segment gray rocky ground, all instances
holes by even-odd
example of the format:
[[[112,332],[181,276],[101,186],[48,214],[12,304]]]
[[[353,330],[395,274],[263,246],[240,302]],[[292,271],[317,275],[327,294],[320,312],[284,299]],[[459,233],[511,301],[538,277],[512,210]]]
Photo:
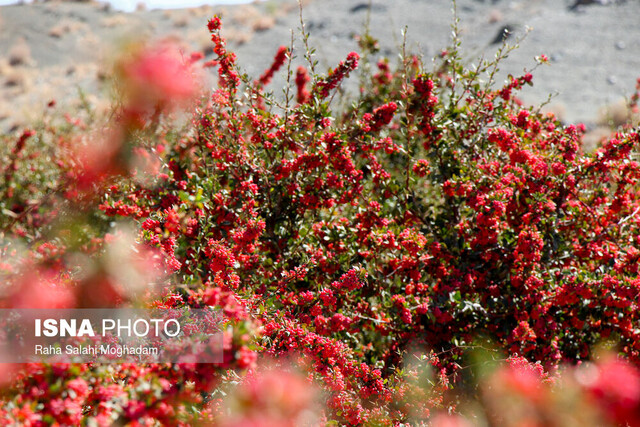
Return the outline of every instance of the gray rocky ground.
[[[83,2],[54,2],[0,7],[0,125],[4,131],[36,117],[49,99],[58,99],[58,105],[74,105],[80,87],[90,101],[98,105],[108,98],[99,83],[118,44],[127,39],[139,37],[174,37],[183,41],[188,49],[206,51],[210,46],[205,22],[215,13],[222,14],[231,48],[237,52],[240,64],[252,75],[259,75],[269,64],[278,46],[289,43],[293,29],[300,62],[302,55],[299,33],[300,22],[297,1],[272,0],[256,4],[166,11],[140,11],[128,14],[113,11],[99,4]],[[503,78],[509,73],[518,74],[535,64],[534,57],[546,53],[552,64],[535,70],[533,87],[526,89],[521,96],[526,102],[534,104],[545,101],[550,93],[557,93],[549,106],[568,122],[584,121],[594,127],[605,106],[615,113],[625,96],[630,94],[640,73],[640,28],[637,24],[640,8],[639,0],[615,1],[577,0],[458,0],[457,5],[464,56],[471,61],[483,54],[490,59],[500,45],[492,43],[506,26],[512,30],[514,40],[529,28],[528,35],[501,68]],[[449,0],[373,0],[371,4],[370,24],[371,34],[380,40],[381,54],[394,58],[402,41],[402,29],[407,27],[407,47],[411,51],[431,58],[450,43],[453,3]],[[304,2],[303,15],[321,67],[325,69],[334,65],[357,47],[353,34],[362,33],[369,2],[353,0],[313,0]]]

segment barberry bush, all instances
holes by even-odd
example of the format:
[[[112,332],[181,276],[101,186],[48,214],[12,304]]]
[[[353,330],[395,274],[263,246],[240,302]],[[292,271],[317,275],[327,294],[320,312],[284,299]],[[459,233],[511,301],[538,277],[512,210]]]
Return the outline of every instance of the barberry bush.
[[[494,59],[469,66],[461,58],[458,38],[430,64],[403,51],[397,66],[384,59],[365,65],[357,94],[342,91],[345,81],[357,73],[362,58],[354,51],[328,73],[319,73],[302,26],[306,64],[295,66],[293,46],[278,48],[273,64],[256,80],[244,75],[221,35],[221,20],[215,16],[208,24],[216,58],[203,64],[201,55],[176,56],[169,44],[132,47],[115,68],[122,94],[111,121],[67,119],[61,124],[52,118],[18,136],[3,135],[0,217],[2,298],[3,307],[90,307],[138,304],[170,308],[220,307],[224,314],[224,362],[220,364],[107,365],[41,364],[2,367],[3,397],[0,418],[12,425],[308,425],[469,425],[515,425],[525,419],[539,425],[640,425],[640,321],[638,313],[640,240],[639,135],[632,127],[621,128],[592,152],[582,150],[583,125],[567,125],[516,98],[519,90],[534,83],[528,70],[497,85],[498,67],[513,47],[504,44]],[[216,69],[218,86],[210,93],[197,84],[196,74]],[[368,34],[360,38],[361,55],[369,61],[376,57],[376,41]],[[275,73],[283,73],[287,83],[282,97],[265,92]],[[174,119],[179,109],[189,112],[187,123]]]

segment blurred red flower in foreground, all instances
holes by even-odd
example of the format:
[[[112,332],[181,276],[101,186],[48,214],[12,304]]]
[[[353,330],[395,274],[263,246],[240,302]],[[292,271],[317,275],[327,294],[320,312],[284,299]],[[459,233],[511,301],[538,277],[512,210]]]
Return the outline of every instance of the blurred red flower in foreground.
[[[125,139],[120,129],[107,130],[88,139],[79,139],[75,141],[74,150],[74,156],[77,162],[77,169],[71,172],[71,177],[78,190],[84,190],[91,189],[93,184],[99,183],[113,176],[124,175],[128,173],[131,154],[129,144],[125,144]],[[71,186],[69,196],[74,196],[75,187]]]
[[[640,426],[640,373],[637,368],[625,361],[614,357],[610,357],[596,365],[592,365],[578,373],[577,377],[579,381],[597,402],[607,416],[613,421],[618,424],[632,426]]]
[[[314,425],[318,422],[315,404],[317,399],[315,388],[300,374],[281,369],[266,368],[253,371],[237,391],[229,398],[228,404],[236,416],[228,419],[221,424],[225,426],[245,427]]]
[[[11,293],[3,304],[9,308],[40,308],[53,309],[70,308],[75,306],[75,297],[72,290],[64,283],[58,271],[54,270],[34,268],[34,269],[16,277],[16,281],[12,283],[11,289]]]
[[[154,45],[137,45],[125,53],[115,65],[115,72],[121,91],[122,101],[121,122],[113,128],[101,130],[101,133],[93,136],[88,140],[78,142],[75,149],[79,165],[75,182],[80,189],[84,190],[113,176],[127,175],[135,164],[134,148],[130,138],[131,132],[145,128],[148,123],[158,123],[159,116],[180,106],[185,106],[196,97],[199,88],[198,79],[194,77],[191,67],[192,62],[189,57],[183,61],[178,47],[168,42],[161,42]]]
[[[162,42],[155,45],[135,47],[116,64],[116,72],[124,91],[125,111],[125,120],[130,121],[141,118],[150,113],[156,114],[191,100],[197,92],[198,85],[193,75],[188,61],[183,61],[178,48],[174,44],[167,42]]]

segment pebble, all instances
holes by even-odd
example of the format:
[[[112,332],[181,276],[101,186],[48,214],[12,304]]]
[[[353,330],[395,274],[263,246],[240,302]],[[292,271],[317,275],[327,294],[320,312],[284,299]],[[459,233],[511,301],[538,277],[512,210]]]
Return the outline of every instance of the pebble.
[[[614,76],[612,75],[607,77],[607,82],[611,85],[615,85],[617,81],[617,78]]]
[[[564,56],[564,54],[560,52],[555,52],[557,53],[552,53],[550,56],[551,61],[554,62],[558,62],[562,60]]]
[[[620,40],[615,43],[615,48],[619,50],[624,50],[626,46],[625,42]]]

